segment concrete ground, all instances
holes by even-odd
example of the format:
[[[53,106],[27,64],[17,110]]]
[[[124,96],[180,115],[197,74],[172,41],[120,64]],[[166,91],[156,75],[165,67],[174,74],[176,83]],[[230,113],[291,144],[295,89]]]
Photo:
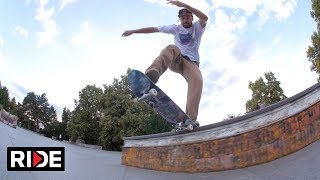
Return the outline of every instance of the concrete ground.
[[[297,152],[290,155],[265,164],[250,167],[241,169],[227,171],[206,173],[197,173],[193,174],[164,172],[135,168],[121,165],[121,152],[114,152],[90,149],[50,139],[21,128],[14,129],[0,122],[0,179],[7,180],[98,180],[102,179],[107,180],[141,180],[145,179],[160,180],[164,179],[169,180],[209,179],[214,180],[231,180],[235,179],[240,180],[261,180],[259,179],[267,180],[282,179],[280,180],[293,179],[320,179],[320,157],[319,153],[320,147],[320,140],[314,143]],[[53,172],[17,171],[7,171],[7,147],[21,147],[19,146],[61,147],[65,147],[65,171]]]

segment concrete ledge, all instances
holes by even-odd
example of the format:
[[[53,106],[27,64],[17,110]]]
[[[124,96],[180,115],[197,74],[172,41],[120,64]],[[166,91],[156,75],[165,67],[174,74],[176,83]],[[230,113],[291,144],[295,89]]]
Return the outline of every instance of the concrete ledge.
[[[12,115],[4,110],[3,108],[0,112],[0,121],[1,121],[6,124],[10,126],[11,127],[16,128],[17,124],[18,118],[17,116]]]
[[[124,138],[124,144],[122,154],[122,164],[137,167],[157,170],[183,172],[202,172],[217,171],[240,168],[267,162],[281,157],[296,151],[317,140],[320,136],[320,85],[319,83],[296,95],[278,103],[261,110],[230,120],[198,128],[197,131],[185,134],[178,134],[166,133],[154,135]]]

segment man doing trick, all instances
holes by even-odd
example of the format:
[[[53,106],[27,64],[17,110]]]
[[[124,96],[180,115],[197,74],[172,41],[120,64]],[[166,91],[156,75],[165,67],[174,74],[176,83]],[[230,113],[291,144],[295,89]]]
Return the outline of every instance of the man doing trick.
[[[193,121],[197,120],[199,105],[202,93],[203,81],[201,72],[199,68],[200,61],[199,52],[199,48],[202,36],[204,32],[208,18],[206,15],[197,9],[192,7],[185,3],[175,0],[167,0],[167,3],[183,8],[179,10],[178,15],[180,21],[179,25],[173,25],[154,27],[149,27],[132,30],[126,30],[121,36],[126,37],[136,33],[151,33],[160,32],[174,35],[174,45],[170,45],[163,49],[160,54],[147,69],[145,73],[155,84],[159,78],[168,68],[174,72],[181,74],[186,79],[188,86],[186,109],[186,113]],[[197,16],[200,19],[193,23],[193,15]]]

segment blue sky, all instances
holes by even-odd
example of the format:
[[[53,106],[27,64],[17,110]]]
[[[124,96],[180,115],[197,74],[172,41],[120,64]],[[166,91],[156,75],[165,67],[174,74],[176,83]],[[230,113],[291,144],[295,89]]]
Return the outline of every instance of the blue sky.
[[[78,92],[86,86],[95,84],[100,87],[112,83],[113,79],[125,74],[128,68],[137,69],[144,71],[164,47],[173,43],[173,36],[159,33],[143,35],[139,34],[124,38],[120,36],[125,30],[153,26],[175,24],[179,23],[177,16],[178,7],[166,4],[164,0],[126,0],[122,1],[94,0],[1,0],[0,5],[0,79],[3,85],[8,87],[11,96],[21,102],[27,92],[33,91],[37,94],[46,93],[50,104],[55,106],[60,116],[62,108],[66,107],[72,110],[74,106],[74,99],[78,99]],[[204,80],[204,87],[198,119],[202,125],[219,122],[229,114],[244,114],[246,101],[251,98],[251,92],[248,88],[248,82],[253,81],[263,76],[264,72],[272,71],[280,82],[286,96],[290,97],[316,83],[317,75],[310,71],[310,64],[306,57],[306,51],[310,41],[311,34],[316,28],[314,20],[310,17],[311,5],[311,0],[185,0],[183,1],[207,14],[209,19],[200,49],[200,67],[202,71]],[[184,110],[188,85],[180,75],[167,71],[160,79],[158,85]]]

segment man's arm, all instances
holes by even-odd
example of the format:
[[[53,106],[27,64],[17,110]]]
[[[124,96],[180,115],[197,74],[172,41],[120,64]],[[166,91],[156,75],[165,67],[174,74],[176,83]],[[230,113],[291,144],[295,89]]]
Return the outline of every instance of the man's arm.
[[[152,33],[159,32],[158,28],[156,27],[145,27],[147,28],[143,28],[134,30],[127,30],[121,35],[124,37],[126,37],[132,35],[134,33]]]
[[[167,3],[170,4],[175,5],[179,7],[185,8],[189,10],[191,12],[196,16],[199,18],[200,23],[203,28],[205,27],[208,19],[208,16],[203,13],[199,10],[188,5],[188,4],[181,2],[177,0],[167,0]]]

